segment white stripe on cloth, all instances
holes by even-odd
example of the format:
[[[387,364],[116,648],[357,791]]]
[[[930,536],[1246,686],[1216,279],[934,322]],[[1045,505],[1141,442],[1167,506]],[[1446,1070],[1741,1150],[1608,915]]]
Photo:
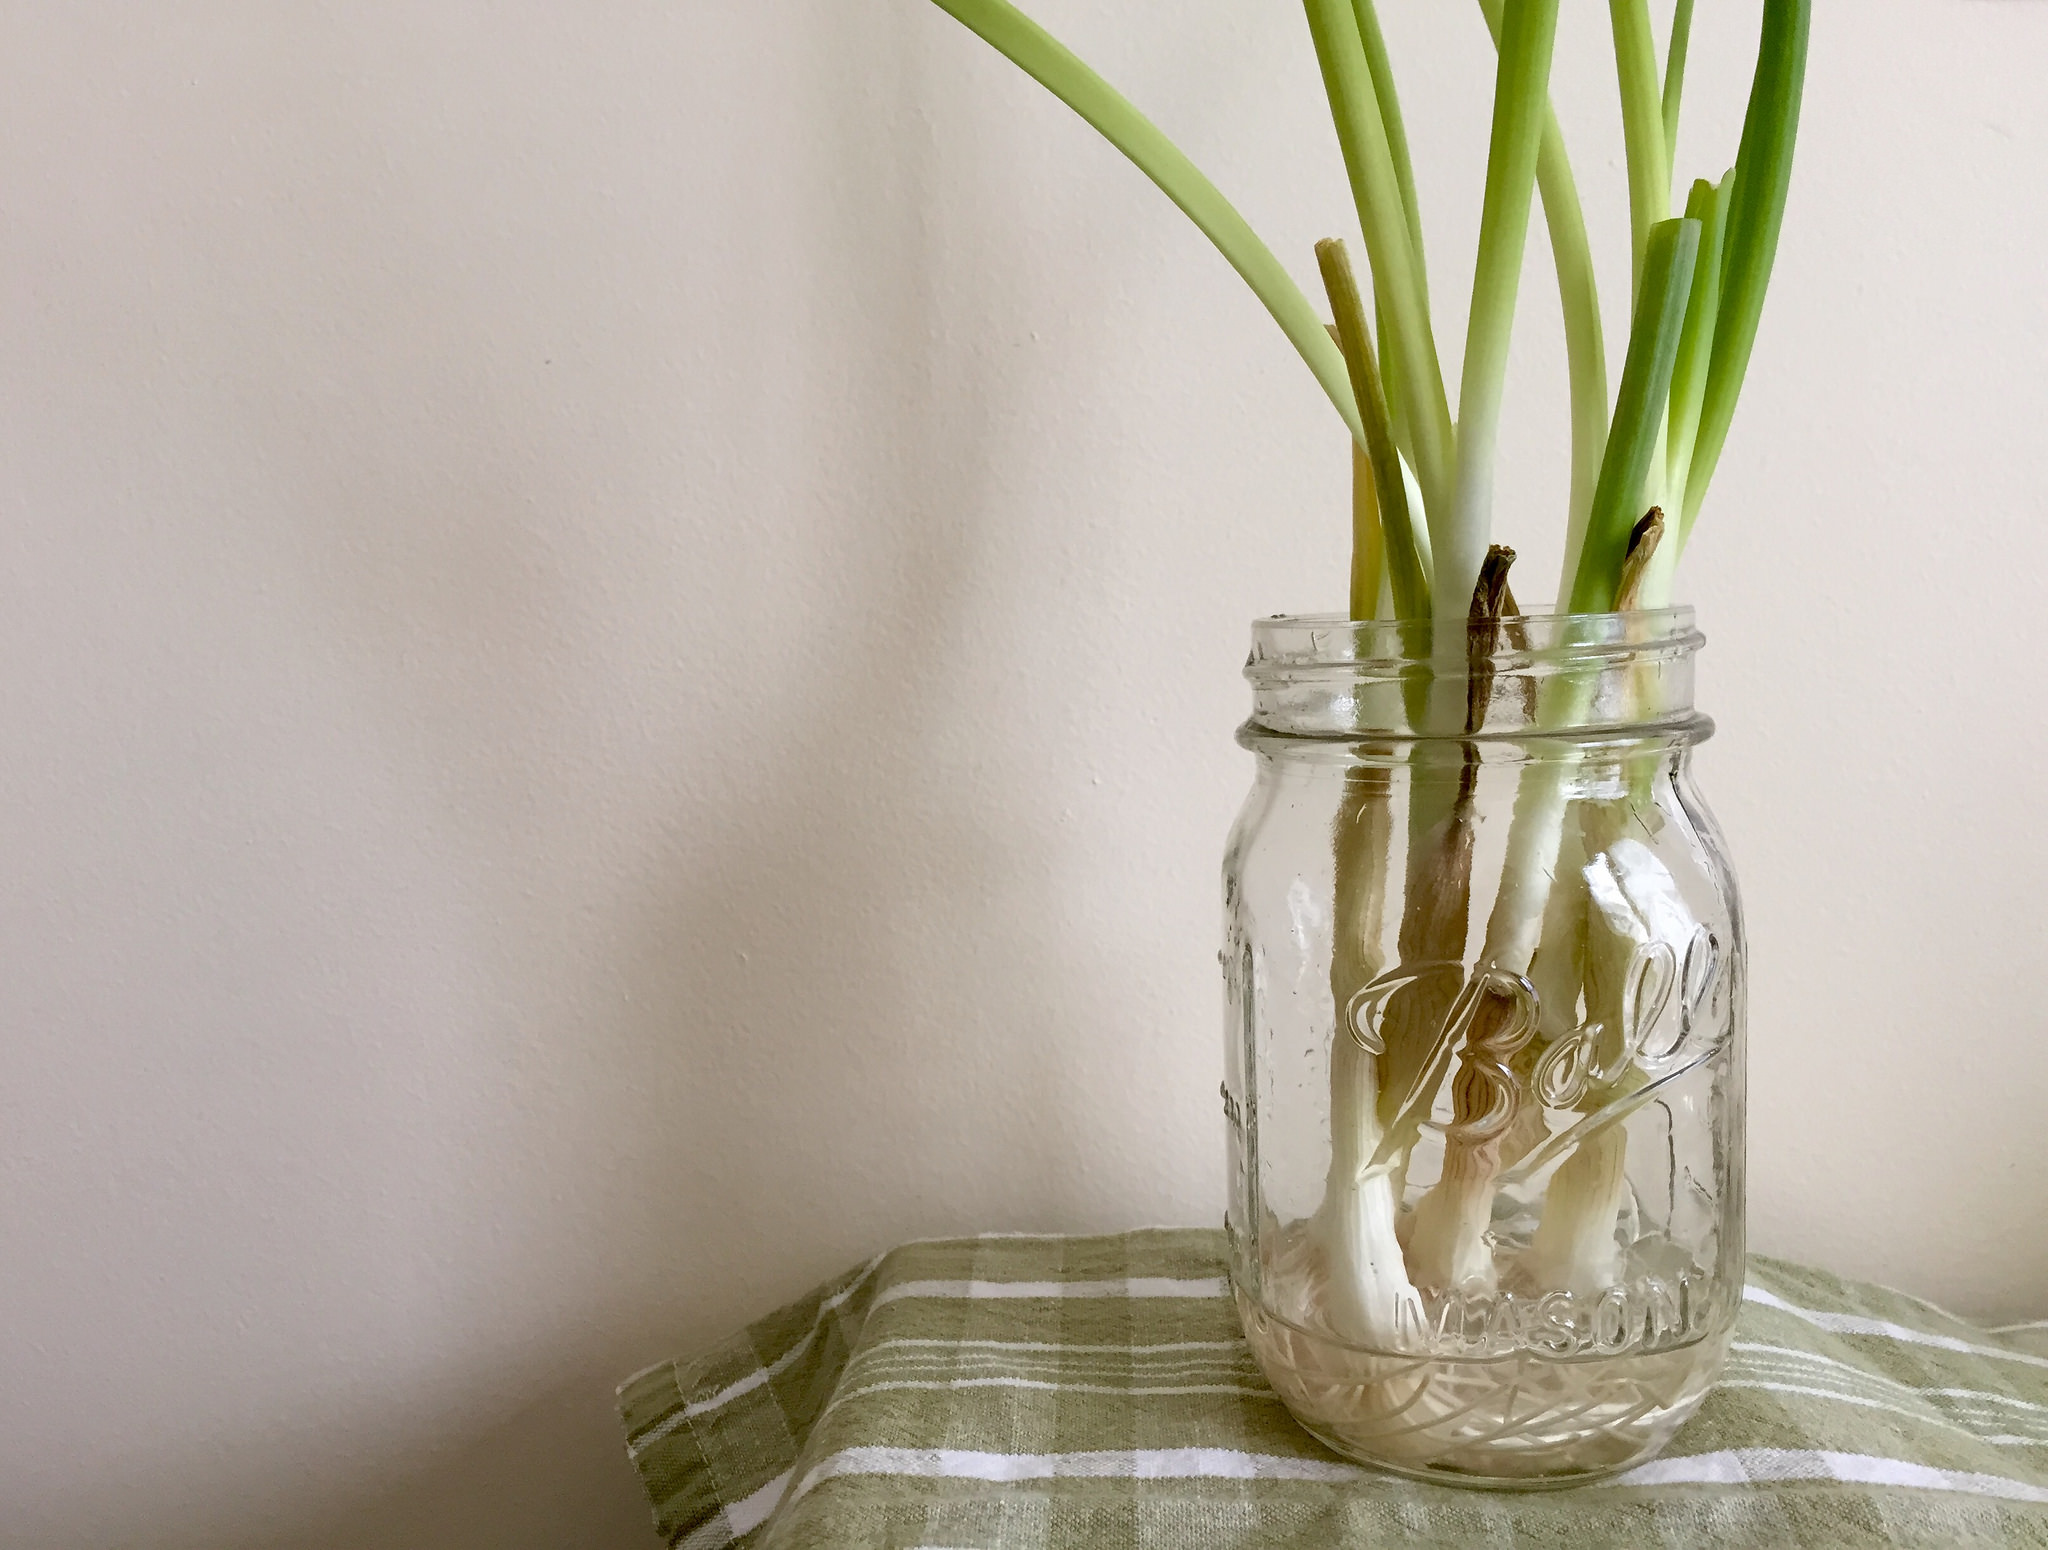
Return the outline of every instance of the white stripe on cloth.
[[[826,1480],[844,1475],[955,1479],[1004,1484],[1047,1479],[1203,1479],[1304,1481],[1322,1483],[1348,1483],[1368,1477],[1365,1470],[1331,1460],[1265,1455],[1215,1448],[1108,1451],[1043,1454],[1011,1454],[955,1449],[917,1449],[862,1446],[839,1451],[814,1466],[788,1497],[792,1503]]]
[[[904,1348],[886,1340],[867,1344],[854,1359],[862,1364],[922,1365],[949,1368],[958,1365],[973,1364],[1023,1368],[1047,1367],[1061,1370],[1109,1368],[1147,1372],[1194,1366],[1214,1368],[1251,1368],[1254,1359],[1247,1349],[1176,1353],[1143,1351],[1037,1350],[1021,1347],[1010,1349],[958,1346],[951,1350],[930,1347]]]
[[[1881,1399],[1913,1401],[1925,1399],[1921,1390],[1844,1363],[1787,1348],[1746,1345],[1732,1353],[1727,1371],[1730,1376],[1754,1376],[1791,1381],[1832,1384],[1847,1391]]]
[[[1975,1356],[2019,1362],[2048,1369],[2048,1358],[1964,1341],[1953,1337],[1938,1335],[1864,1316],[1820,1311],[1796,1306],[1759,1287],[1745,1286],[1743,1299],[1787,1313],[1825,1331],[1840,1334],[1875,1336]]]
[[[1819,1451],[1768,1449],[1743,1449],[1689,1457],[1667,1457],[1649,1462],[1603,1484],[1603,1488],[1650,1487],[1677,1484],[1756,1485],[1821,1481],[1970,1494],[2018,1501],[2048,1503],[2048,1489],[1999,1476],[1943,1470],[1912,1462],[1876,1456]]]
[[[794,1471],[786,1472],[740,1501],[725,1506],[718,1514],[678,1541],[675,1550],[722,1550],[765,1522],[786,1493]]]
[[[892,1302],[913,1299],[965,1300],[1047,1298],[1215,1299],[1230,1295],[1225,1278],[1192,1280],[1138,1277],[1112,1281],[1062,1282],[915,1281],[887,1288],[873,1300],[871,1311]],[[827,1317],[852,1298],[883,1262],[880,1257],[870,1262],[848,1286],[824,1301],[809,1331],[781,1357],[713,1395],[685,1406],[632,1444],[628,1456],[637,1458],[641,1452],[668,1436],[689,1420],[717,1409],[770,1381],[794,1363],[821,1331]]]
[[[733,1543],[734,1538],[722,1512],[703,1523],[675,1543],[674,1550],[722,1550]]]
[[[747,1497],[724,1508],[724,1514],[735,1538],[743,1536],[764,1522],[780,1503],[788,1490],[794,1471],[784,1473]]]
[[[827,1318],[856,1294],[883,1261],[879,1257],[869,1263],[848,1286],[822,1302],[811,1327],[783,1356],[705,1399],[686,1405],[629,1445],[628,1456],[636,1459],[644,1450],[667,1437],[691,1419],[717,1409],[766,1383],[786,1370],[804,1353],[823,1328]]]
[[[835,1453],[814,1466],[786,1498],[793,1503],[830,1478],[849,1475],[971,1480],[999,1484],[1048,1479],[1218,1479],[1350,1483],[1368,1477],[1365,1470],[1332,1461],[1203,1448],[1035,1454],[1008,1454],[969,1450],[854,1447]],[[1605,1484],[1607,1488],[1692,1484],[1759,1485],[1823,1481],[1972,1494],[2048,1504],[2048,1489],[1998,1476],[1947,1470],[1878,1456],[1807,1450],[1743,1449],[1689,1457],[1667,1457],[1640,1466]]]
[[[1740,1340],[1732,1342],[1731,1350],[1744,1354],[1762,1353],[1795,1361],[1822,1365],[1896,1391],[1925,1396],[1946,1396],[1972,1399],[2048,1414],[2048,1406],[1992,1391],[1947,1387],[1922,1387],[1830,1357],[1801,1349]]]
[[[1071,1233],[1020,1231],[993,1231],[964,1236],[957,1235],[906,1239],[900,1247],[955,1247],[986,1242],[1044,1243],[1065,1243],[1074,1241],[1076,1235]],[[1161,1227],[1134,1229],[1128,1236],[1150,1233],[1176,1234],[1187,1230]]]
[[[2000,1406],[2012,1407],[2035,1412],[2048,1413],[2048,1407],[2012,1397],[1986,1391],[1957,1388],[1932,1388],[1917,1391],[1927,1395],[1956,1397],[1982,1402],[1979,1408],[1990,1409]]]
[[[1918,1411],[1841,1391],[1800,1385],[1741,1379],[1723,1379],[1714,1386],[1720,1390],[1755,1390],[1812,1397],[1879,1411],[1915,1420],[1925,1424],[1941,1425],[1983,1444],[2001,1446],[2048,1447],[2048,1438],[1984,1433],[1963,1425],[1955,1419]]]
[[[1753,1370],[1765,1376],[1794,1376],[1810,1381],[1831,1380],[1848,1388],[1857,1382],[1877,1390],[1917,1399],[1945,1409],[2010,1423],[2045,1424],[2036,1417],[2048,1418],[2048,1406],[1991,1391],[1949,1387],[1920,1387],[1813,1352],[1736,1340],[1732,1345],[1737,1370]],[[1811,1370],[1816,1366],[1826,1370],[1817,1374]],[[2030,1413],[2013,1416],[2014,1410]]]
[[[1203,1384],[1160,1386],[1105,1385],[1080,1382],[1059,1382],[1008,1376],[931,1380],[893,1380],[868,1384],[833,1397],[827,1413],[843,1403],[876,1393],[892,1391],[942,1391],[987,1388],[1008,1388],[1046,1392],[1146,1397],[1230,1394],[1245,1397],[1274,1398],[1271,1388],[1263,1384],[1257,1387],[1238,1384]]]
[[[1196,1366],[1223,1369],[1252,1367],[1254,1359],[1248,1349],[1180,1353],[1143,1351],[1037,1350],[1021,1347],[1006,1349],[960,1345],[950,1350],[928,1347],[905,1348],[887,1340],[868,1343],[853,1360],[862,1365],[888,1364],[945,1367],[970,1364],[1022,1368],[1052,1368],[1063,1371],[1085,1368],[1110,1368],[1148,1372]]]
[[[1142,1365],[1122,1364],[1104,1359],[1069,1361],[1030,1357],[964,1356],[954,1363],[894,1354],[874,1359],[861,1359],[851,1366],[841,1381],[849,1383],[894,1379],[1008,1376],[1052,1380],[1101,1383],[1242,1382],[1257,1377],[1257,1369],[1248,1362],[1186,1361]]]
[[[872,1303],[874,1310],[898,1301],[916,1299],[955,1300],[1057,1299],[1218,1299],[1230,1295],[1225,1278],[1186,1279],[1134,1277],[1114,1280],[1062,1282],[1056,1281],[1015,1282],[974,1280],[920,1281],[904,1282],[881,1291]]]
[[[974,1347],[1009,1351],[1128,1354],[1141,1356],[1151,1353],[1173,1353],[1199,1351],[1213,1351],[1249,1354],[1249,1348],[1242,1339],[1219,1341],[1188,1341],[1146,1345],[1069,1343],[1036,1341],[1005,1341],[990,1339],[959,1339],[932,1337],[894,1337],[874,1343],[870,1350],[894,1347],[930,1347],[951,1350]]]

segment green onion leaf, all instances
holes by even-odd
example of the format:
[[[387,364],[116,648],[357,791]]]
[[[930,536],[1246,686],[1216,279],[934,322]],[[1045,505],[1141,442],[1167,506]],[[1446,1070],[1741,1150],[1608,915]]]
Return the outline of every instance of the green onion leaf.
[[[1456,499],[1451,511],[1430,510],[1436,589],[1445,598],[1469,598],[1488,550],[1499,424],[1511,335],[1526,250],[1540,147],[1548,117],[1548,89],[1560,0],[1507,0],[1499,49],[1491,142],[1460,394]],[[1447,613],[1440,623],[1460,630],[1463,624]]]
[[[1397,449],[1359,287],[1344,242],[1332,238],[1317,244],[1317,254],[1364,427],[1364,445],[1371,464],[1388,575],[1397,619],[1425,619],[1431,615],[1431,577],[1417,534],[1417,515],[1413,510]],[[1355,582],[1353,618],[1373,617],[1358,610]],[[1354,553],[1354,578],[1362,567]]]
[[[1538,188],[1542,197],[1559,288],[1567,350],[1572,429],[1572,464],[1564,588],[1569,589],[1589,517],[1608,435],[1608,374],[1604,332],[1590,241],[1572,166],[1557,116],[1552,109],[1547,112],[1537,167]],[[1501,40],[1504,0],[1478,0],[1497,47]]]
[[[1695,0],[1677,0],[1664,77],[1662,107],[1665,141],[1668,153],[1675,159]]]
[[[1650,229],[1669,217],[1672,179],[1670,149],[1664,133],[1663,88],[1647,0],[1610,0],[1611,23],[1620,85],[1632,221],[1635,289],[1640,293],[1644,277]]]
[[[1683,218],[1661,222],[1652,229],[1615,417],[1568,610],[1575,613],[1605,612],[1613,607],[1632,532],[1643,515],[1643,493],[1664,424],[1669,391],[1691,293],[1701,234],[1700,221]]]
[[[1789,188],[1801,109],[1812,0],[1765,0],[1759,59],[1741,143],[1724,242],[1722,290],[1711,364],[1685,494],[1680,540],[1688,537],[1724,448],[1753,349],[1776,254]]]
[[[1448,506],[1455,439],[1429,314],[1390,141],[1351,0],[1305,0],[1306,13],[1358,211],[1373,276],[1375,296],[1383,310],[1400,398],[1392,406],[1415,456],[1416,470],[1431,507]]]
[[[1372,459],[1355,439],[1351,443],[1353,466],[1353,539],[1349,599],[1351,620],[1368,621],[1377,619],[1386,577],[1386,548]]]
[[[1411,154],[1389,54],[1373,0],[1353,0],[1356,21],[1386,133],[1400,195],[1410,229],[1417,285],[1427,306],[1428,286],[1423,229]]]
[[[1667,487],[1682,496],[1686,487],[1706,388],[1720,306],[1725,229],[1734,176],[1732,170],[1718,187],[1703,180],[1693,184],[1685,215],[1702,223],[1702,234],[1685,326],[1675,367],[1670,396]],[[1679,547],[1679,533],[1670,534],[1673,549]]]

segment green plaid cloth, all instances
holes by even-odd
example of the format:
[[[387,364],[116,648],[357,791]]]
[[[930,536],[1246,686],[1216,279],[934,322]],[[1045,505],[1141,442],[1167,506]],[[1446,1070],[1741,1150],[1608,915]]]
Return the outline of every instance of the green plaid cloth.
[[[656,1365],[619,1391],[629,1454],[651,1496],[658,1533],[683,1550],[902,1547],[923,1550],[1162,1550],[1403,1545],[1482,1546],[2048,1546],[2048,1324],[1990,1332],[1905,1296],[1769,1259],[1754,1260],[1727,1378],[1664,1455],[1610,1483],[1542,1494],[1480,1494],[1379,1475],[1340,1463],[1291,1421],[1250,1359],[1228,1291],[1221,1233],[1167,1229],[1106,1238],[990,1237],[904,1246],[860,1268],[694,1360]]]

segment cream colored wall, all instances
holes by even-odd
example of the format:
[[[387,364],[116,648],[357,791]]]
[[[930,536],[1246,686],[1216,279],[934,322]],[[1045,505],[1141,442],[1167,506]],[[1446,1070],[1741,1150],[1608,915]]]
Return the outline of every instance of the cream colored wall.
[[[922,0],[917,1],[14,5],[0,57],[0,489],[4,971],[0,980],[0,1538],[28,1546],[617,1546],[651,1543],[606,1414],[610,1384],[907,1235],[1215,1221],[1221,1196],[1215,868],[1248,765],[1232,741],[1247,620],[1341,601],[1344,449],[1310,381],[1222,265],[1118,159]],[[1723,728],[1703,768],[1745,878],[1753,945],[1754,1242],[1985,1312],[2048,1314],[2048,1032],[2043,963],[2048,243],[2048,4],[1864,0],[1821,6],[1804,158],[1765,342],[1686,584],[1712,636],[1703,696]],[[1038,0],[1038,10],[1181,137],[1299,269],[1346,209],[1301,30],[1288,7]],[[1476,12],[1387,0],[1419,142],[1449,359],[1474,236],[1486,83]],[[1556,562],[1565,416],[1552,291],[1537,252],[1517,352],[1501,522],[1537,595]],[[1626,216],[1599,6],[1570,4],[1559,83],[1617,307]],[[1731,159],[1756,4],[1719,0],[1703,20],[1689,173]]]

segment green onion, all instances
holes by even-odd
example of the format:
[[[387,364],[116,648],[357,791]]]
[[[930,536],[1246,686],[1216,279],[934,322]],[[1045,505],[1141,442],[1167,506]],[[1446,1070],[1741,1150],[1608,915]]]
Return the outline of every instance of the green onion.
[[[1663,83],[1658,64],[1647,0],[1610,0],[1611,21],[1619,80],[1630,190],[1635,290],[1640,295],[1645,275],[1651,230],[1669,216],[1671,192],[1671,153],[1665,129]]]
[[[1700,221],[1678,217],[1653,227],[1618,404],[1583,550],[1569,599],[1572,612],[1601,612],[1612,608],[1632,530],[1645,512],[1644,489],[1665,425],[1665,410],[1688,305],[1701,232]]]
[[[1685,215],[1701,223],[1702,234],[1685,324],[1670,392],[1667,487],[1682,495],[1691,464],[1706,389],[1720,307],[1726,221],[1734,175],[1731,170],[1718,187],[1703,180],[1693,184]]]
[[[1543,199],[1559,287],[1567,350],[1572,429],[1572,471],[1567,520],[1568,545],[1578,541],[1589,517],[1609,428],[1607,358],[1591,249],[1576,185],[1560,127],[1553,112],[1546,126],[1538,167],[1538,183]]]
[[[1765,0],[1762,40],[1735,173],[1735,185],[1727,220],[1719,314],[1697,440],[1692,454],[1678,537],[1680,550],[1687,541],[1724,448],[1757,335],[1786,208],[1802,102],[1812,0]]]
[[[1386,547],[1373,462],[1363,448],[1353,442],[1353,557],[1350,592],[1350,618],[1361,622],[1380,618],[1380,605],[1387,581]]]
[[[1498,434],[1509,347],[1526,247],[1539,151],[1548,115],[1548,86],[1560,0],[1509,0],[1499,47],[1492,135],[1461,386],[1455,502],[1448,511],[1430,510],[1435,585],[1444,597],[1468,597],[1477,583],[1489,541]],[[1439,618],[1438,655],[1454,656],[1464,642],[1463,622],[1448,612]]]
[[[1318,259],[1336,319],[1335,329],[1350,371],[1353,390],[1364,427],[1363,448],[1369,465],[1396,616],[1405,619],[1426,619],[1431,613],[1430,574],[1417,538],[1415,521],[1393,436],[1385,394],[1378,375],[1371,337],[1366,328],[1361,295],[1343,242],[1333,239],[1317,244]],[[1354,557],[1353,618],[1373,618],[1379,589],[1372,587],[1372,607],[1361,608],[1360,562]]]
[[[1667,151],[1675,157],[1680,122],[1685,77],[1695,5],[1694,0],[1677,0],[1664,77],[1662,99],[1662,115]]]
[[[1736,167],[1717,184],[1693,182],[1683,218],[1669,218],[1696,0],[1678,0],[1661,69],[1647,0],[1609,0],[1629,179],[1632,325],[1612,406],[1590,235],[1548,86],[1559,0],[1477,0],[1497,47],[1491,142],[1455,424],[1435,340],[1415,173],[1390,55],[1373,0],[1302,0],[1371,269],[1370,307],[1341,240],[1317,246],[1334,328],[1220,192],[1148,119],[1008,0],[935,0],[1075,109],[1179,204],[1246,280],[1321,383],[1353,439],[1351,615],[1430,622],[1426,664],[1410,678],[1409,722],[1425,736],[1412,744],[1400,950],[1405,965],[1438,968],[1464,956],[1477,853],[1470,738],[1481,733],[1506,598],[1506,551],[1492,542],[1495,465],[1508,357],[1533,199],[1540,190],[1554,255],[1568,351],[1573,439],[1562,606],[1577,614],[1662,605],[1724,449],[1751,356],[1782,230],[1802,99],[1812,0],[1765,0],[1760,52]],[[1617,1214],[1625,1196],[1627,1132],[1589,1119],[1554,1133],[1538,1105],[1508,1117],[1458,1111],[1467,1133],[1414,1213],[1405,1249],[1397,1227],[1409,1152],[1455,1052],[1437,1033],[1461,1016],[1467,1038],[1506,1036],[1487,975],[1521,976],[1542,987],[1545,1041],[1559,1037],[1582,992],[1591,1017],[1613,1019],[1620,963],[1648,940],[1672,944],[1693,929],[1667,873],[1626,835],[1642,796],[1633,778],[1620,796],[1576,797],[1580,752],[1567,747],[1523,770],[1478,967],[1469,979],[1427,973],[1391,995],[1379,1054],[1339,1034],[1331,1060],[1331,1169],[1309,1236],[1320,1279],[1302,1316],[1355,1343],[1396,1351],[1421,1327],[1420,1294],[1492,1275],[1486,1225],[1502,1178],[1523,1182],[1560,1157],[1521,1277],[1529,1286],[1597,1292],[1614,1281]],[[1333,839],[1336,942],[1330,988],[1340,1012],[1379,975],[1396,816],[1387,771],[1364,763],[1349,773]],[[1566,672],[1546,683],[1535,700],[1538,724],[1555,727],[1582,711],[1591,683]]]
[[[1432,508],[1449,499],[1454,437],[1428,307],[1392,149],[1351,0],[1305,0],[1308,19],[1375,279],[1375,294],[1383,310],[1401,398],[1392,405],[1414,451],[1417,474]]]
[[[1373,0],[1354,0],[1354,12],[1374,91],[1386,132],[1398,188],[1410,230],[1417,284],[1426,305],[1429,298],[1423,229],[1410,149],[1391,62]]]
[[[1573,574],[1596,488],[1609,427],[1607,359],[1592,252],[1576,182],[1561,128],[1553,109],[1546,114],[1537,174],[1558,281],[1567,349],[1572,427],[1572,474],[1567,516],[1567,580]],[[1478,0],[1497,47],[1501,38],[1504,0]]]
[[[1762,44],[1736,171],[1710,204],[1697,186],[1687,212],[1705,236],[1708,264],[1684,296],[1684,329],[1675,341],[1667,328],[1671,293],[1634,313],[1654,334],[1629,340],[1628,361],[1661,369],[1624,386],[1611,423],[1592,251],[1562,134],[1542,95],[1557,0],[1478,0],[1501,52],[1480,259],[1476,268],[1458,423],[1452,422],[1434,340],[1416,184],[1389,53],[1372,0],[1303,0],[1372,266],[1386,422],[1404,487],[1418,490],[1430,541],[1416,543],[1422,582],[1462,590],[1491,536],[1491,474],[1504,357],[1526,229],[1530,139],[1556,261],[1569,355],[1574,447],[1566,542],[1567,603],[1580,608],[1599,595],[1586,554],[1597,524],[1607,581],[1632,503],[1644,496],[1660,444],[1666,454],[1656,479],[1678,509],[1677,533],[1658,563],[1668,568],[1686,544],[1723,451],[1751,354],[1782,226],[1801,105],[1812,0],[1765,0]],[[1245,279],[1314,373],[1359,445],[1372,455],[1347,361],[1298,284],[1210,180],[1137,109],[1008,0],[935,0],[1083,116],[1181,207]],[[1638,303],[1652,267],[1652,233],[1666,222],[1695,3],[1679,0],[1661,72],[1646,0],[1609,0],[1630,177],[1633,272]],[[1676,347],[1676,393],[1646,418],[1644,388],[1659,385],[1664,354]],[[1423,587],[1411,586],[1403,611],[1420,606]],[[1385,485],[1375,476],[1373,496],[1385,510]],[[1621,478],[1642,461],[1645,479]]]

